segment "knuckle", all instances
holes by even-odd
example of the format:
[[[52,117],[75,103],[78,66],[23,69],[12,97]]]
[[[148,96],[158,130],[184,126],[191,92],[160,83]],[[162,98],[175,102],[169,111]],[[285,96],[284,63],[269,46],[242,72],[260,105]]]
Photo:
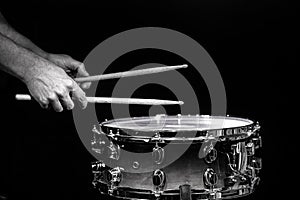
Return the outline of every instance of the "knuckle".
[[[43,98],[39,98],[38,101],[43,105],[45,105],[49,103],[47,99]]]
[[[62,88],[56,91],[57,95],[59,95],[61,97],[66,97],[68,94],[67,90],[68,91],[66,88]]]
[[[37,98],[37,99],[40,105],[44,108],[46,108],[48,106],[49,102],[47,98],[44,98],[41,97]]]
[[[57,98],[57,96],[53,93],[54,94],[50,94],[48,97],[49,100],[51,101],[55,101]]]
[[[74,81],[70,79],[66,79],[65,82],[65,86],[68,88],[72,88],[70,89],[74,88]]]

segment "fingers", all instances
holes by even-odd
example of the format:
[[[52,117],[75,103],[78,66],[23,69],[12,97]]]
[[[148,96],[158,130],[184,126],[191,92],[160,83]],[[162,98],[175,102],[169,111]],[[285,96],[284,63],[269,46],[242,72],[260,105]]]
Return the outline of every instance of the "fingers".
[[[69,91],[65,91],[63,94],[59,94],[58,96],[63,106],[68,110],[70,110],[74,108],[74,104],[69,94]]]
[[[55,112],[62,112],[64,108],[68,110],[70,110],[74,108],[74,103],[71,98],[69,92],[73,90],[79,86],[76,87],[77,84],[72,80],[71,79],[67,79],[63,81],[64,82],[60,85],[61,86],[56,88],[51,92],[43,92],[40,98],[36,98],[42,108],[47,109],[51,106]],[[84,101],[80,100],[85,98],[85,96],[84,92],[83,95],[80,91],[76,93],[81,102],[85,102]],[[83,103],[83,105],[85,109],[86,105],[86,104]],[[76,91],[78,90],[77,88]]]
[[[68,110],[70,110],[74,108],[74,103],[70,96],[70,91],[72,92],[74,100],[76,100],[76,101],[82,109],[85,109],[87,105],[87,100],[85,94],[82,90],[73,80],[69,79],[67,79],[66,81],[65,79],[65,84],[66,88],[64,89],[58,90],[57,88],[56,93],[56,98],[50,98],[49,102],[51,102],[52,106],[53,107],[55,111],[60,112],[63,110],[63,107],[67,109]]]
[[[68,95],[64,96],[66,97],[61,98],[61,100],[66,108],[66,109],[70,110],[74,108],[74,104],[70,96]]]
[[[55,111],[59,112],[63,111],[64,108],[69,110],[74,108],[74,103],[70,96],[70,92],[73,92],[74,98],[79,104],[81,108],[86,108],[87,104],[87,100],[85,94],[75,81],[67,75],[65,70],[61,67],[50,62],[46,60],[42,60],[45,61],[38,64],[38,70],[33,70],[28,72],[32,72],[30,78],[25,82],[32,96],[38,101],[42,108],[47,108],[51,106]],[[67,60],[72,60],[73,64],[78,66],[81,73],[85,71],[84,67],[81,63],[70,58]],[[89,74],[86,71],[85,75]],[[38,71],[40,73],[35,73]],[[62,61],[62,59],[59,60]]]
[[[63,96],[63,101],[67,103],[69,108],[70,107],[72,107],[71,110],[74,106],[74,104],[69,95],[69,92],[72,92],[73,96],[73,100],[74,99],[78,102],[82,109],[85,109],[87,105],[87,101],[85,93],[78,85],[74,80],[70,79],[68,79],[66,83],[68,90],[69,91],[67,95],[60,95]],[[72,101],[73,105],[71,106],[70,101]]]
[[[83,93],[83,91],[75,82],[74,87],[74,88],[72,92],[73,96],[73,100],[74,99],[78,102],[82,109],[85,109],[87,105],[88,101],[87,103],[87,99],[85,93],[84,91]]]
[[[90,75],[89,74],[86,69],[84,63],[82,63],[73,59],[74,58],[69,57],[69,64],[71,65],[72,69],[73,69],[77,71],[77,75],[85,77]],[[85,82],[80,85],[83,89],[88,89],[90,87],[91,83],[92,82]]]
[[[46,100],[37,100],[41,107],[45,109],[48,109],[49,107],[49,102],[46,98]]]
[[[62,112],[63,110],[63,108],[60,102],[57,97],[56,95],[55,98],[54,96],[51,100],[50,98],[50,102],[53,108],[56,112]]]

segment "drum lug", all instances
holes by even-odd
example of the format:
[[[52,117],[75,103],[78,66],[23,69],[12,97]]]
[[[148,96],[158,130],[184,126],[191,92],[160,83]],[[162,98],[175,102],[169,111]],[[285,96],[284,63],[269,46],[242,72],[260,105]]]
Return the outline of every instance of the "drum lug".
[[[240,152],[239,144],[233,144],[231,147],[232,152],[233,150],[232,154],[232,158],[231,160],[229,154],[228,156],[230,168],[231,167],[235,169],[237,168],[236,158]]]
[[[255,177],[255,179],[254,177],[251,183],[252,187],[253,188],[254,188],[259,184],[260,180],[260,178],[259,177]]]
[[[253,142],[249,142],[249,144],[248,142],[246,146],[247,156],[253,156],[255,153],[255,146]]]
[[[259,131],[261,127],[259,124],[259,122],[255,122],[257,123],[252,127],[251,134],[254,135],[254,136],[259,134]]]
[[[255,150],[261,148],[262,146],[262,141],[261,136],[257,136],[259,135],[255,136],[251,139],[251,141],[247,143],[246,147],[247,151],[247,155],[249,156],[253,156],[255,154]]]
[[[163,192],[163,189],[165,185],[166,181],[165,173],[162,170],[158,169],[153,172],[153,174],[152,179],[154,187],[154,195],[156,198],[160,197]]]
[[[100,129],[100,131],[96,128],[95,124],[92,130],[93,134],[93,139],[91,141],[92,150],[97,153],[102,154],[103,154],[104,150],[105,150],[105,146],[107,139],[105,135]]]
[[[94,161],[96,162],[92,162],[92,169],[93,173],[96,173],[103,172],[103,170],[104,170],[106,166],[104,162],[100,161]]]
[[[108,171],[108,176],[107,178],[109,182],[109,186],[108,190],[109,194],[113,194],[113,192],[118,186],[122,180],[122,175],[121,171],[125,170],[124,169],[120,167],[116,167]]]
[[[261,136],[257,136],[257,137],[252,138],[252,141],[254,145],[255,149],[261,148],[262,146],[262,141]]]
[[[161,137],[159,132],[156,132],[154,135],[149,141],[154,142],[156,142],[156,146],[158,142],[160,143],[164,143],[165,142]]]
[[[261,158],[253,157],[250,160],[250,162],[248,164],[247,174],[250,179],[251,179],[251,183],[252,187],[253,187],[258,184],[260,179],[259,178],[258,176],[259,172],[262,168],[262,160]]]
[[[209,146],[205,146],[204,149],[204,160],[207,164],[211,164],[213,162],[217,159],[217,155],[218,153],[216,149],[214,147],[215,142],[213,143],[212,141]]]
[[[253,157],[250,161],[249,166],[252,167],[258,174],[259,170],[263,169],[262,168],[262,160],[261,158]]]
[[[257,121],[254,127],[254,132],[256,132],[256,131],[260,130],[261,126],[260,126],[258,121]]]
[[[238,178],[234,175],[227,177],[224,179],[224,184],[226,188],[232,187],[238,182]]]
[[[164,149],[158,146],[158,144],[156,144],[156,145],[153,149],[152,156],[155,163],[155,164],[160,165],[164,160],[165,152],[164,154]]]
[[[92,171],[94,178],[93,176],[93,180],[92,183],[95,188],[96,186],[101,179],[103,179],[103,173],[107,168],[104,162],[100,161],[94,161],[96,162],[92,162]]]
[[[113,159],[114,160],[119,160],[120,156],[120,151],[121,153],[120,148],[121,147],[117,144],[114,144],[114,143],[110,141],[110,145],[108,147],[107,145],[109,158]]]
[[[215,187],[218,181],[218,176],[216,172],[211,168],[207,168],[204,173],[203,178],[204,184],[208,187],[212,189],[213,187],[214,189],[214,185]]]

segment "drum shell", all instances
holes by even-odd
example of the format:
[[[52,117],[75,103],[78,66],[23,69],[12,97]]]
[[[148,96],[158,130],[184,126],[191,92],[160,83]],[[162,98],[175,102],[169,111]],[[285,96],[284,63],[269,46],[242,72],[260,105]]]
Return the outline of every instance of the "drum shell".
[[[220,145],[215,146],[218,152],[218,159],[211,163],[206,163],[204,158],[199,157],[200,151],[202,151],[202,144],[196,143],[198,144],[191,144],[187,150],[176,160],[167,166],[163,166],[165,160],[160,164],[156,164],[152,158],[151,162],[145,163],[147,168],[152,171],[144,173],[139,173],[139,169],[127,169],[122,173],[123,179],[119,186],[122,187],[127,187],[139,189],[152,190],[154,188],[152,180],[153,171],[157,169],[162,170],[165,174],[166,184],[165,182],[164,190],[178,190],[180,185],[189,184],[194,189],[203,189],[208,188],[204,183],[204,174],[207,168],[211,168],[217,173],[218,179],[217,184],[213,187],[220,188],[224,186],[223,180],[226,176],[226,169],[227,171],[226,162],[227,164],[226,157],[220,150]],[[165,150],[164,155],[166,157],[170,156],[172,152]],[[137,162],[133,159],[127,159],[128,163],[132,163]],[[183,144],[169,144],[175,147]],[[142,148],[146,145],[142,145],[141,148]],[[132,172],[125,172],[130,170]]]
[[[106,159],[105,163],[107,167],[104,171],[107,172],[115,168],[121,169],[121,180],[117,185],[113,185],[107,180],[103,179],[99,181],[102,185],[100,191],[105,194],[109,193],[106,188],[113,188],[113,196],[126,197],[130,197],[129,193],[139,195],[153,195],[159,191],[163,192],[163,195],[178,195],[182,185],[189,185],[192,191],[192,195],[202,194],[204,195],[209,194],[214,191],[221,191],[223,196],[232,197],[240,196],[252,192],[258,178],[256,172],[249,168],[252,166],[251,162],[253,155],[249,156],[246,147],[251,142],[253,137],[258,137],[257,129],[253,123],[244,127],[237,127],[217,130],[201,131],[194,131],[197,137],[208,137],[204,140],[190,140],[192,137],[190,132],[174,132],[170,133],[166,131],[162,132],[131,132],[126,135],[126,131],[104,126],[100,127],[101,136],[106,138],[114,149],[121,149],[116,159]],[[161,188],[156,187],[153,183],[153,172],[160,169],[165,175],[165,181]],[[208,169],[213,170],[217,177],[217,182],[212,185],[205,183],[205,174]],[[205,156],[206,150],[213,148],[217,153],[217,158],[211,162],[208,162]],[[158,148],[163,153],[163,157],[158,163],[156,153]],[[184,152],[180,155],[174,155],[174,151]],[[219,136],[214,139],[208,139],[210,135]],[[237,135],[237,137],[226,138],[227,135]],[[231,184],[231,180],[238,180],[238,182]],[[111,157],[109,153],[103,156]],[[175,138],[175,140],[168,140],[168,138]],[[182,150],[186,147],[186,152]],[[240,137],[241,133],[244,136]]]

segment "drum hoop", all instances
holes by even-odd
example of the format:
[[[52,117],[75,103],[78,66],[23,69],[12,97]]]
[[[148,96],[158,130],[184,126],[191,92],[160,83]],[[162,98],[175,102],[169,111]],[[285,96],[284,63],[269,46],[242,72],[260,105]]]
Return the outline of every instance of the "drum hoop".
[[[248,132],[239,134],[232,135],[215,137],[211,136],[205,137],[207,136],[201,136],[192,138],[184,137],[163,137],[159,138],[151,137],[135,136],[123,135],[106,135],[110,138],[117,141],[121,141],[123,142],[130,141],[143,142],[148,143],[167,142],[173,142],[174,144],[179,143],[189,143],[191,142],[196,143],[200,143],[208,140],[223,141],[239,141],[245,139],[249,137],[254,133],[251,132]]]
[[[242,121],[246,121],[251,124],[229,128],[214,129],[206,130],[186,130],[182,131],[170,130],[172,131],[166,130],[162,130],[164,131],[158,130],[144,131],[125,128],[121,130],[120,128],[110,127],[106,127],[105,125],[113,122],[130,120],[132,118],[124,118],[113,120],[107,121],[100,123],[100,129],[102,133],[106,135],[110,138],[114,140],[126,142],[127,141],[131,141],[151,143],[164,142],[171,142],[186,143],[195,142],[195,143],[213,139],[219,141],[236,141],[248,138],[260,129],[260,126],[256,124],[251,120],[240,118],[235,117],[215,116],[204,116],[201,115],[197,116],[185,116],[188,117],[202,117],[206,119],[209,118],[225,118],[223,119],[229,118],[233,120],[236,119]],[[169,137],[161,136],[161,134],[166,133],[187,132],[193,132],[195,131],[200,134],[200,136],[192,137]],[[141,136],[132,134],[128,135],[120,134],[120,132],[133,133],[148,133],[152,136]],[[102,130],[103,128],[107,129],[109,133],[107,133]],[[146,119],[150,117],[138,117],[140,119]],[[169,117],[174,117],[173,115]]]
[[[154,195],[153,191],[145,189],[136,189],[128,187],[121,187],[119,186],[116,191],[117,191],[117,194],[112,194],[109,196],[113,196],[119,198],[131,200],[135,199],[136,195],[144,195],[148,197],[146,198],[139,198],[139,200],[142,199],[148,200],[155,196]],[[216,192],[221,193],[222,199],[229,199],[238,197],[242,197],[250,194],[254,192],[255,187],[250,184],[246,184],[248,185],[243,185],[239,188],[235,189],[229,188],[215,188],[212,192]],[[201,195],[205,195],[209,196],[212,191],[211,190],[207,189],[193,189],[191,190],[191,194],[192,196]],[[180,194],[179,190],[165,190],[161,195],[161,197],[174,196],[179,196]],[[104,183],[99,183],[102,187],[106,187],[108,186]],[[100,191],[103,194],[107,194],[106,192]],[[122,196],[121,193],[126,193],[126,195]],[[244,191],[241,195],[239,191]]]
[[[251,123],[245,126],[249,126],[254,124],[254,121],[249,119],[237,117],[227,116],[223,116],[205,115],[176,115],[178,116],[170,115],[171,116],[163,115],[157,115],[159,116],[172,118],[170,117],[176,117],[179,119],[182,117],[188,117],[193,118],[198,117],[196,118],[211,119],[227,119],[243,121]],[[99,124],[100,126],[104,126],[111,123],[118,122],[129,121],[133,119],[137,119],[140,120],[152,118],[154,119],[157,116],[149,116],[147,117],[143,117],[123,118],[108,120],[104,121]],[[223,129],[212,129],[208,130],[197,130],[200,131],[220,130],[222,130]],[[168,132],[177,132],[177,130],[173,130],[165,130]],[[235,126],[237,127],[232,127],[226,129],[229,129],[242,127],[244,126]],[[145,131],[146,132],[155,132],[159,130],[154,130],[152,131]],[[130,129],[126,129],[129,130],[136,131],[138,130]],[[196,131],[194,130],[184,130],[187,131]],[[144,132],[144,131],[140,131],[140,132]]]

